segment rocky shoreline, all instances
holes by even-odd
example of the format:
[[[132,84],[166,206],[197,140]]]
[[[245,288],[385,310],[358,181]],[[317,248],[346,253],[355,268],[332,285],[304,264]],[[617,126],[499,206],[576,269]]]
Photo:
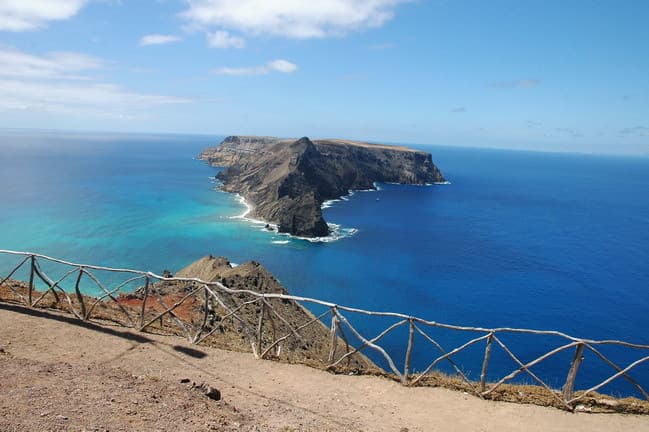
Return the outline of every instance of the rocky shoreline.
[[[261,220],[277,226],[279,232],[307,238],[324,237],[331,232],[322,214],[322,203],[347,195],[350,191],[375,189],[375,183],[391,183],[424,185],[445,182],[443,175],[433,162],[430,154],[404,147],[382,145],[344,140],[314,140],[304,137],[297,140],[268,137],[242,136],[229,136],[219,146],[207,148],[201,153],[200,158],[213,166],[228,168],[216,176],[222,183],[222,190],[238,194],[244,198],[250,210],[246,216]]]

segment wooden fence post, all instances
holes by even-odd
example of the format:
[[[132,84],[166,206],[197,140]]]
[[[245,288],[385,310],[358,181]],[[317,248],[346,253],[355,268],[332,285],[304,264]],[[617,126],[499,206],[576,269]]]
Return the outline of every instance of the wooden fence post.
[[[263,322],[265,310],[266,305],[262,301],[261,306],[261,308],[258,321],[257,334],[257,342],[258,358],[262,358],[262,342]]]
[[[580,342],[576,347],[575,354],[571,364],[563,390],[563,395],[564,401],[568,402],[572,399],[574,387],[575,380],[580,366],[583,360],[583,354],[584,344]]]
[[[33,306],[33,301],[32,299],[34,287],[34,283],[35,267],[36,259],[34,255],[32,255],[30,261],[30,274],[29,281],[28,302],[28,306],[31,307]]]
[[[139,329],[141,332],[144,328],[145,320],[145,307],[148,297],[150,281],[150,278],[147,274],[144,290],[144,295],[141,308]]]
[[[488,365],[489,362],[493,338],[493,333],[490,333],[486,343],[485,352],[482,367],[480,378],[480,391],[483,392],[486,390],[486,377]]]
[[[337,346],[338,338],[337,334],[338,330],[339,321],[335,311],[335,308],[331,308],[331,314],[332,316],[330,332],[330,350],[328,358],[328,364],[331,365],[333,364],[335,357],[335,353]]]
[[[202,334],[206,331],[209,317],[211,309],[210,308],[210,299],[208,291],[207,286],[204,286],[203,293],[204,300],[203,311],[203,319],[199,330],[197,330],[192,343],[197,344]]]
[[[84,272],[83,267],[79,267],[79,273],[75,283],[75,293],[81,309],[81,316],[84,321],[87,319],[86,313],[86,309],[83,297],[80,290],[80,282]]]
[[[408,384],[408,377],[410,372],[411,366],[411,359],[414,342],[414,323],[412,317],[409,320],[409,330],[408,343],[404,363],[404,372],[401,378],[401,382],[403,386]]]

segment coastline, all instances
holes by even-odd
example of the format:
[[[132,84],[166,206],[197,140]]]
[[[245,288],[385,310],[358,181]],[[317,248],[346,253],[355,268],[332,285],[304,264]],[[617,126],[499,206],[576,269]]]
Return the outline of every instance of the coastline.
[[[335,241],[352,236],[359,231],[355,228],[344,228],[339,224],[331,223],[327,223],[330,230],[330,235],[321,237],[305,237],[292,235],[288,233],[279,233],[277,224],[254,218],[248,216],[253,212],[254,206],[249,202],[240,193],[233,193],[236,200],[244,206],[245,210],[242,214],[228,217],[231,219],[240,220],[248,222],[255,226],[260,227],[262,231],[278,236],[287,237],[290,239],[303,240],[313,243],[326,243]],[[289,244],[291,240],[282,240],[274,239],[271,243],[282,245]],[[346,197],[353,195],[352,190]],[[218,189],[222,192],[229,194],[231,193]],[[332,200],[326,201],[341,201],[340,200]]]
[[[239,215],[231,216],[228,218],[242,220],[248,222],[255,226],[260,227],[262,231],[278,236],[287,237],[291,239],[307,241],[313,243],[326,243],[335,241],[352,236],[358,232],[358,228],[344,228],[339,224],[327,222],[330,232],[329,236],[315,237],[308,237],[298,236],[287,233],[279,233],[277,224],[248,216],[254,211],[254,205],[245,199],[245,197],[239,193],[226,192],[217,187],[218,191],[225,193],[234,195],[237,201],[245,207],[244,212]],[[324,201],[321,205],[322,210],[330,208],[337,202],[348,201],[356,192],[377,192],[382,190],[380,182],[373,182],[373,188],[367,189],[349,190],[347,194],[343,195],[338,198]],[[411,184],[414,186],[422,186],[451,185],[450,181],[422,184]],[[291,240],[282,240],[274,239],[271,243],[282,245],[289,244]],[[400,183],[394,183],[388,182],[386,184],[403,185]]]

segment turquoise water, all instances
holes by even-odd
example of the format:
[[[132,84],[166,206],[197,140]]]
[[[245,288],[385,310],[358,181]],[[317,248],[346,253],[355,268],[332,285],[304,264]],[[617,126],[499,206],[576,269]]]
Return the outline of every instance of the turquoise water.
[[[357,233],[330,243],[312,243],[265,232],[259,226],[234,217],[246,210],[233,196],[213,190],[216,169],[194,159],[203,147],[218,143],[221,137],[120,135],[67,135],[48,133],[5,133],[0,139],[0,248],[33,251],[78,262],[155,271],[176,270],[207,254],[228,256],[234,263],[255,259],[268,267],[292,293],[368,309],[401,312],[440,322],[481,326],[504,326],[560,330],[579,337],[622,339],[649,345],[649,159],[434,147],[426,147],[452,184],[432,187],[381,185],[379,192],[359,192],[325,210],[325,218]],[[551,340],[510,337],[509,341],[525,361],[548,350]],[[471,376],[479,374],[482,345],[460,357]],[[604,369],[594,361],[583,364],[580,384],[590,384]],[[404,331],[384,340],[390,351],[402,355],[406,338]],[[571,352],[538,370],[550,374],[564,369]],[[367,322],[353,318],[355,324],[372,336],[380,331],[381,320]],[[458,335],[439,331],[435,336],[447,347],[458,346]],[[423,345],[416,341],[415,368],[421,370],[427,363]],[[494,353],[493,375],[513,366],[502,356]],[[638,353],[612,352],[622,365],[638,358]],[[649,382],[649,365],[645,364],[635,373]],[[610,387],[612,392],[631,393],[623,383]],[[0,273],[9,269],[10,261],[0,258]]]

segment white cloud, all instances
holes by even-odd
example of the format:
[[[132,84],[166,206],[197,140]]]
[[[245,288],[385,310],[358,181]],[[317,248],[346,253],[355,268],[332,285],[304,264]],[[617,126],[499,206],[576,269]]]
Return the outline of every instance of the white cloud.
[[[245,45],[245,40],[240,37],[230,35],[230,33],[226,31],[218,31],[206,34],[208,45],[212,47],[219,48],[243,48]]]
[[[44,26],[48,21],[63,20],[68,19],[75,15],[87,2],[87,0],[0,0],[0,31],[22,31],[33,30]]]
[[[267,66],[271,71],[275,71],[283,73],[291,73],[297,70],[297,65],[287,61],[279,59],[280,60],[275,60],[268,63]]]
[[[150,34],[151,35],[146,35],[141,38],[138,45],[143,46],[156,45],[167,44],[177,42],[182,40],[180,37],[172,35]]]
[[[87,82],[67,82],[61,83],[7,80],[0,79],[0,110],[17,110],[54,113],[61,114],[86,115],[108,117],[129,117],[139,111],[147,110],[157,106],[192,102],[187,99],[150,94],[143,94],[127,91],[117,85]]]
[[[67,52],[51,52],[41,56],[32,55],[16,50],[0,47],[0,77],[39,78],[80,79],[87,79],[87,77],[71,74],[103,68],[104,63],[101,59],[83,54]]]
[[[189,8],[181,14],[191,25],[201,28],[215,26],[254,35],[271,35],[302,39],[339,35],[374,27],[379,27],[392,18],[396,6],[412,0],[321,0],[315,1],[291,0],[187,0]]]
[[[288,61],[279,59],[279,60],[270,61],[264,65],[259,66],[235,68],[231,67],[225,67],[217,68],[212,70],[212,74],[223,75],[237,76],[250,75],[264,75],[272,72],[291,73],[297,70],[297,65]]]
[[[193,102],[189,99],[162,95],[132,92],[114,84],[97,82],[90,76],[77,74],[102,69],[107,64],[103,60],[82,54],[69,52],[54,52],[39,56],[15,50],[0,48],[0,111],[15,111],[15,110],[85,116],[121,117],[133,117],[139,113],[159,106]]]

